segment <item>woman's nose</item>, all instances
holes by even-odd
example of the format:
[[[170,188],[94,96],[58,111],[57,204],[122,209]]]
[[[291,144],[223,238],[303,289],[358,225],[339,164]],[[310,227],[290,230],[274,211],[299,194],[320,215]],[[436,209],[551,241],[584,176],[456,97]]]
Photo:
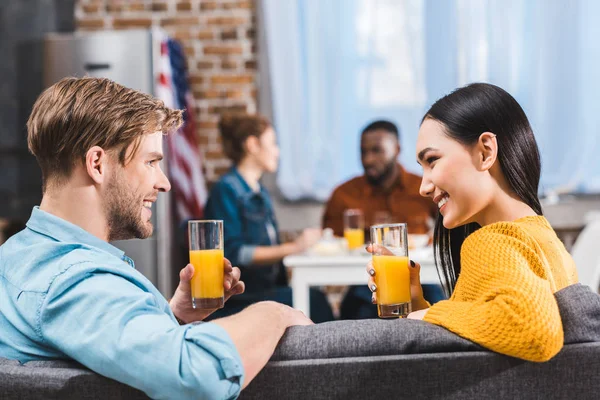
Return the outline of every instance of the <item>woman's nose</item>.
[[[434,191],[434,186],[432,182],[424,175],[422,179],[422,180],[419,191],[420,195],[424,197],[431,197]]]

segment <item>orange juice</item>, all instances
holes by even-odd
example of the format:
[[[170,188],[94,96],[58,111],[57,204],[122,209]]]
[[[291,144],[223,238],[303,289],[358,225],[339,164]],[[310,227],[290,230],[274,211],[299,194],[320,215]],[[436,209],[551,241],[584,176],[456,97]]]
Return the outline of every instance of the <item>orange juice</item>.
[[[375,271],[375,282],[377,286],[377,303],[384,305],[392,305],[411,302],[409,261],[407,256],[389,256],[373,255],[373,264]]]
[[[224,267],[223,265],[224,253],[222,249],[211,249],[209,250],[194,250],[190,251],[190,262],[194,267],[195,271],[191,281],[192,298],[223,298],[224,294]]]
[[[364,245],[364,229],[344,229],[344,237],[348,243],[348,248],[351,250],[358,248]]]

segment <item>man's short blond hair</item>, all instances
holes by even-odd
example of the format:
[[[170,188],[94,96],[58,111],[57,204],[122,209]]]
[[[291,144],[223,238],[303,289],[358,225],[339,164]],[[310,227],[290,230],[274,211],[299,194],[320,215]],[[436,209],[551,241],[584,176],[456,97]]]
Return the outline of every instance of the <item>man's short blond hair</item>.
[[[36,158],[41,168],[45,191],[49,182],[59,183],[69,178],[75,165],[84,162],[87,151],[94,146],[99,146],[109,153],[115,154],[122,165],[126,165],[136,153],[142,136],[160,131],[167,134],[177,129],[182,123],[182,111],[170,109],[161,101],[147,94],[120,85],[108,79],[87,77],[85,78],[65,78],[44,91],[36,101],[27,124],[29,150]],[[132,144],[132,150],[127,157],[127,151]]]

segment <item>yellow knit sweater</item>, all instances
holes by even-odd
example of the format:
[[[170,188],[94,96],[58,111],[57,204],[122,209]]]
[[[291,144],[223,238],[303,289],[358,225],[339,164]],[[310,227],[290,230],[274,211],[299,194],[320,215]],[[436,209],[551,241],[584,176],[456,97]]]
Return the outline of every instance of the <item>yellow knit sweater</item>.
[[[559,352],[563,345],[563,329],[560,315],[553,293],[578,281],[575,263],[543,215],[518,219],[513,222],[500,222],[485,226],[467,237],[461,249],[461,271],[451,298],[434,304],[425,315],[424,320],[442,326],[455,333],[493,351],[531,361],[547,361]]]

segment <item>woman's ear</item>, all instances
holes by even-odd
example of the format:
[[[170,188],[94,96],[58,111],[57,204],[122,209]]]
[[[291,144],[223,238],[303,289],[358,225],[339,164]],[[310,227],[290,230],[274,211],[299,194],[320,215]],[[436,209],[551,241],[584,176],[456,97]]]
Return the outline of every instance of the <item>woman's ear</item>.
[[[86,154],[85,161],[85,166],[87,173],[90,177],[95,183],[100,184],[106,179],[107,171],[108,155],[100,146],[94,146],[90,148]]]
[[[497,158],[498,146],[497,142],[496,135],[490,132],[483,132],[480,136],[476,146],[477,147],[479,166],[481,171],[489,170],[495,163]]]
[[[245,142],[245,147],[244,145],[247,154],[254,154],[260,150],[260,142],[259,138],[253,135],[252,135],[247,138]]]

